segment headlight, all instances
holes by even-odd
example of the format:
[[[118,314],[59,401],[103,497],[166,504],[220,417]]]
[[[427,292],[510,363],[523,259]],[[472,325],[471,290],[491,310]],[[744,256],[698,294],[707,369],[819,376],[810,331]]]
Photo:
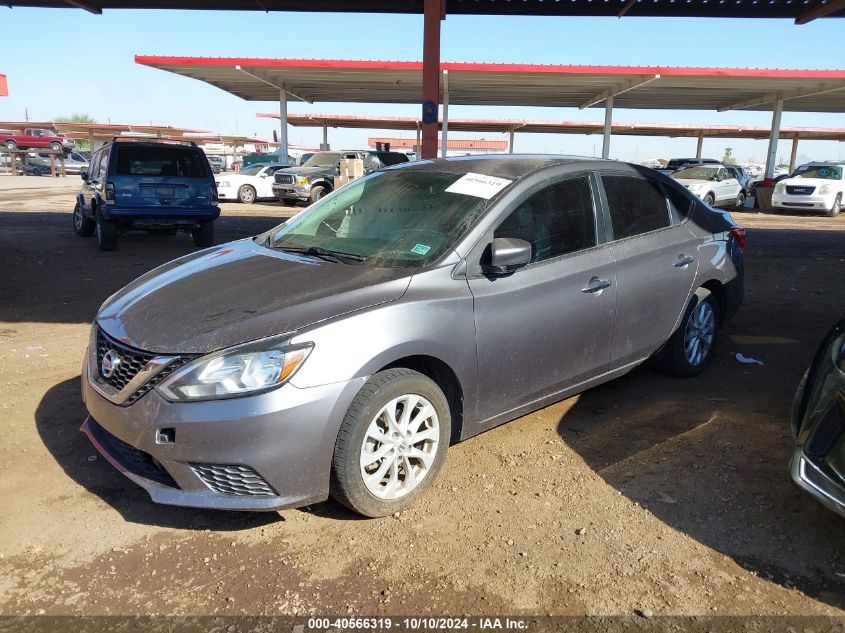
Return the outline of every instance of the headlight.
[[[824,184],[819,188],[818,193],[821,195],[827,195],[831,193],[832,189],[831,185],[829,184]]]
[[[265,340],[243,345],[202,357],[190,363],[167,378],[158,388],[161,394],[170,401],[195,401],[233,398],[272,390],[287,382],[306,359],[312,348],[311,344],[291,346],[284,340],[265,339]]]
[[[229,181],[219,181],[218,180],[217,185],[218,188],[223,187],[229,187],[230,185]]]
[[[782,194],[785,190],[785,185],[783,181],[776,183],[774,190],[774,193]]]
[[[308,181],[307,177],[299,176],[297,176],[295,181],[297,185],[307,185]]]

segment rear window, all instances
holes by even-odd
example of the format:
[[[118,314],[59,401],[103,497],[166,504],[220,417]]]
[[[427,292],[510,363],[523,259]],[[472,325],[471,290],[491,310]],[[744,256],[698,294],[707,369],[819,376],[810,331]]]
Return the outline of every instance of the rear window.
[[[132,145],[117,145],[117,160],[116,175],[123,176],[150,176],[196,178],[207,178],[206,161],[201,153],[194,148],[164,145],[158,146]]]
[[[408,158],[406,155],[396,152],[377,152],[373,154],[378,157],[385,166],[390,166],[402,163],[409,162]]]

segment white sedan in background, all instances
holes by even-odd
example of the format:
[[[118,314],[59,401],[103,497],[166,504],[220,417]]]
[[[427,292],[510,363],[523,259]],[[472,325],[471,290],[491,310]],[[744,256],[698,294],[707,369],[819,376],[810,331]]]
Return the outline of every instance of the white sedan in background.
[[[721,164],[696,165],[679,169],[670,176],[710,206],[731,206],[742,209],[745,199],[742,186],[732,172],[722,165]]]
[[[272,163],[251,165],[238,172],[221,175],[216,181],[219,201],[238,201],[249,205],[259,199],[277,199],[272,189],[273,176],[276,171],[291,166],[286,164]]]

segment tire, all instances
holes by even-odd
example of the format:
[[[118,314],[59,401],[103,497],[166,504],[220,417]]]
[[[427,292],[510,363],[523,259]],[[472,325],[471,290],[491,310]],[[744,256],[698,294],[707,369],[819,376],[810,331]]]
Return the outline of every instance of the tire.
[[[745,194],[741,191],[737,196],[733,207],[737,210],[741,210],[744,208],[745,198]]]
[[[451,435],[451,421],[449,404],[442,390],[429,378],[418,372],[402,368],[380,371],[369,378],[353,400],[339,430],[332,461],[331,480],[331,493],[334,499],[356,512],[369,517],[381,517],[400,511],[414,503],[430,486],[443,464]],[[427,408],[431,413],[419,423],[416,434],[426,438],[413,442],[404,438],[400,432],[414,433],[409,427]],[[393,410],[395,419],[399,411],[410,410],[412,418],[403,423],[403,416],[399,415],[397,427],[387,422],[385,410]],[[368,464],[361,464],[365,449],[371,449],[372,456],[388,449]],[[365,473],[378,477],[365,482]],[[378,442],[382,436],[388,441]]]
[[[826,213],[827,217],[834,217],[840,214],[841,209],[842,197],[841,193],[836,195],[836,197],[831,208]]]
[[[214,228],[213,221],[198,222],[198,225],[192,229],[192,236],[194,244],[198,247],[206,248],[213,245],[214,237]]]
[[[708,206],[712,207],[715,203],[715,198],[713,194],[711,193],[707,193],[703,199],[704,203]]]
[[[669,339],[657,359],[658,366],[669,374],[681,377],[693,377],[702,373],[711,359],[716,345],[716,331],[720,321],[721,307],[710,291],[704,288],[699,288],[691,300],[677,329]],[[697,346],[693,341],[697,341]]]
[[[330,192],[327,187],[319,185],[312,187],[309,197],[309,203],[313,204],[319,200]]]
[[[73,209],[73,227],[76,234],[82,237],[89,237],[95,234],[96,226],[95,220],[85,217],[84,212],[80,204],[78,202]]]
[[[17,150],[17,145],[15,141],[11,140],[7,140],[5,143],[5,148],[10,151],[14,151]]]
[[[252,186],[248,185],[242,185],[238,190],[238,200],[242,203],[247,204],[251,204],[255,202],[256,198],[256,190]]]
[[[52,142],[50,145],[51,150],[56,151],[61,151],[62,149],[62,144],[58,142]]]
[[[97,240],[97,245],[100,250],[105,251],[111,251],[115,249],[117,245],[118,234],[116,224],[110,221],[104,220],[98,211],[96,216],[95,229],[95,233]]]

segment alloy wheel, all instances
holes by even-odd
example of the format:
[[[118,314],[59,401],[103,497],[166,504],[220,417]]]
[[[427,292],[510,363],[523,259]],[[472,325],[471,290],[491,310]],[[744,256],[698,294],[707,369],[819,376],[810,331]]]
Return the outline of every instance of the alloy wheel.
[[[371,421],[364,438],[360,455],[360,472],[367,490],[376,497],[389,500],[401,498],[415,489],[431,470],[438,449],[440,428],[438,416],[434,407],[426,398],[415,394],[407,394],[396,398],[387,403]]]
[[[74,208],[73,217],[74,226],[78,233],[82,231],[83,224],[83,220],[81,211],[78,205]]]
[[[715,330],[715,313],[711,304],[707,301],[701,301],[696,306],[688,318],[684,338],[684,352],[687,362],[691,365],[696,366],[701,365],[707,357],[712,347]]]

